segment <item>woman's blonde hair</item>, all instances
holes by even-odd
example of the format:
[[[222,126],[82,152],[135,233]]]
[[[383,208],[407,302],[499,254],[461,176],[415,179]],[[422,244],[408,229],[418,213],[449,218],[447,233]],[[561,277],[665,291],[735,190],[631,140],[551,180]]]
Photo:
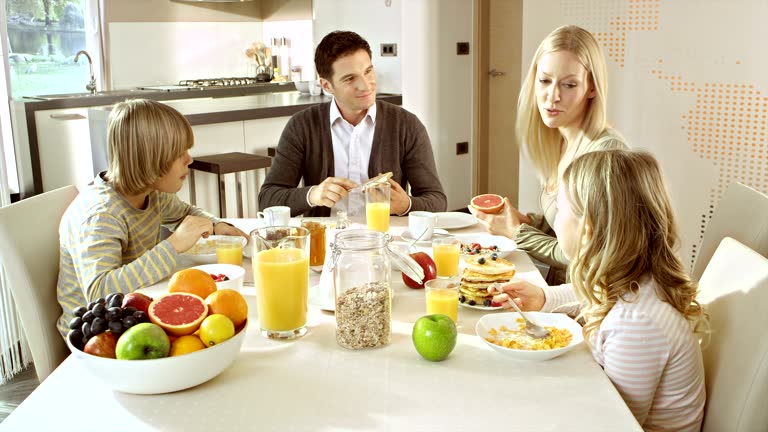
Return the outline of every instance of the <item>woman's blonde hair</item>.
[[[588,304],[581,310],[585,321],[584,331],[586,336],[597,329],[606,315],[620,298],[630,301],[643,275],[650,275],[654,280],[659,298],[678,310],[691,324],[697,334],[705,333],[707,318],[696,298],[699,288],[691,280],[676,253],[679,237],[673,209],[659,165],[650,153],[619,150],[589,152],[574,160],[564,173],[561,185],[575,215],[582,218],[582,227],[589,225],[592,230],[591,237],[580,243],[569,267],[571,280],[578,295]],[[586,228],[582,228],[579,238],[583,236]]]
[[[596,140],[608,126],[606,110],[607,92],[607,71],[603,53],[598,43],[592,34],[586,30],[577,26],[570,25],[560,27],[551,32],[540,44],[531,63],[519,95],[516,131],[518,140],[546,187],[552,187],[557,184],[558,166],[561,155],[561,145],[562,137],[558,129],[546,126],[539,112],[535,93],[537,68],[540,60],[544,54],[560,51],[567,51],[575,55],[588,73],[589,84],[594,86],[595,96],[589,100],[581,128],[582,134],[578,139],[588,142]]]
[[[109,166],[106,177],[116,190],[125,195],[133,195],[146,192],[151,185],[168,172],[174,162],[194,145],[194,137],[190,124],[183,115],[169,106],[152,100],[136,99],[122,102],[115,105],[110,115],[107,134]]]

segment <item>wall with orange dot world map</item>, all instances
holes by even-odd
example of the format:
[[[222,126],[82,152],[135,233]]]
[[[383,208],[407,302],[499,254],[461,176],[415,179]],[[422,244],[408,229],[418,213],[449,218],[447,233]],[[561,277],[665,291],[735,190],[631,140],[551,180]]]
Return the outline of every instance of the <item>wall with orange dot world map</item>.
[[[651,151],[661,162],[677,213],[682,240],[680,253],[685,263],[691,268],[704,231],[729,182],[740,182],[768,194],[768,73],[768,64],[763,41],[768,40],[768,26],[763,25],[768,13],[768,3],[745,0],[728,1],[664,0],[525,0],[523,22],[523,69],[525,73],[539,43],[552,30],[561,25],[574,24],[589,29],[600,43],[606,57],[609,77],[608,113],[611,124],[625,135],[631,147]],[[537,208],[540,188],[531,167],[522,161],[520,208],[529,212]]]

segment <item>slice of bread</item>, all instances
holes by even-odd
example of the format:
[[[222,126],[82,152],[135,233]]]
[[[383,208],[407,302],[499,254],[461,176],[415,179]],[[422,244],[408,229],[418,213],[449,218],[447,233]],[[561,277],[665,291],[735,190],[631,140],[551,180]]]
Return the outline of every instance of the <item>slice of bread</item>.
[[[487,256],[471,256],[464,259],[465,269],[484,275],[500,275],[504,274],[504,279],[508,276],[504,273],[512,273],[507,279],[510,279],[514,276],[515,268],[514,264],[502,258],[498,258],[494,260]]]

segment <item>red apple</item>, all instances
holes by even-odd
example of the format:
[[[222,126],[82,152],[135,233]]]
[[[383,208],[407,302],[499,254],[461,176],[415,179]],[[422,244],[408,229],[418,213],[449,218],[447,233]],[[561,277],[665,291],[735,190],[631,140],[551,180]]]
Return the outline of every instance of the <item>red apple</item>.
[[[153,299],[146,295],[141,293],[133,292],[125,295],[123,299],[122,308],[133,307],[137,310],[143,311],[144,313],[148,313],[148,309]]]
[[[84,352],[93,355],[102,357],[116,359],[116,346],[118,338],[111,332],[108,331],[92,337],[86,344],[84,348]]]
[[[402,279],[407,286],[413,289],[420,289],[424,288],[424,284],[425,282],[436,278],[436,266],[434,260],[427,254],[423,252],[417,252],[409,255],[422,267],[424,274],[424,278],[421,284],[418,283],[404,274],[402,274]]]

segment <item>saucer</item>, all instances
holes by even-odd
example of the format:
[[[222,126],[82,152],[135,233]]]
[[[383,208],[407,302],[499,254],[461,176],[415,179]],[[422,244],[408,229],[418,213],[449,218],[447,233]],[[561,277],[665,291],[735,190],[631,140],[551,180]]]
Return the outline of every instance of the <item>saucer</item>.
[[[433,232],[433,236],[429,239],[421,239],[415,244],[420,245],[431,246],[433,238],[437,236],[449,235],[448,231],[441,229],[436,228]],[[406,230],[402,232],[401,237],[404,241],[410,242],[414,242],[414,236],[408,231],[410,230]]]

